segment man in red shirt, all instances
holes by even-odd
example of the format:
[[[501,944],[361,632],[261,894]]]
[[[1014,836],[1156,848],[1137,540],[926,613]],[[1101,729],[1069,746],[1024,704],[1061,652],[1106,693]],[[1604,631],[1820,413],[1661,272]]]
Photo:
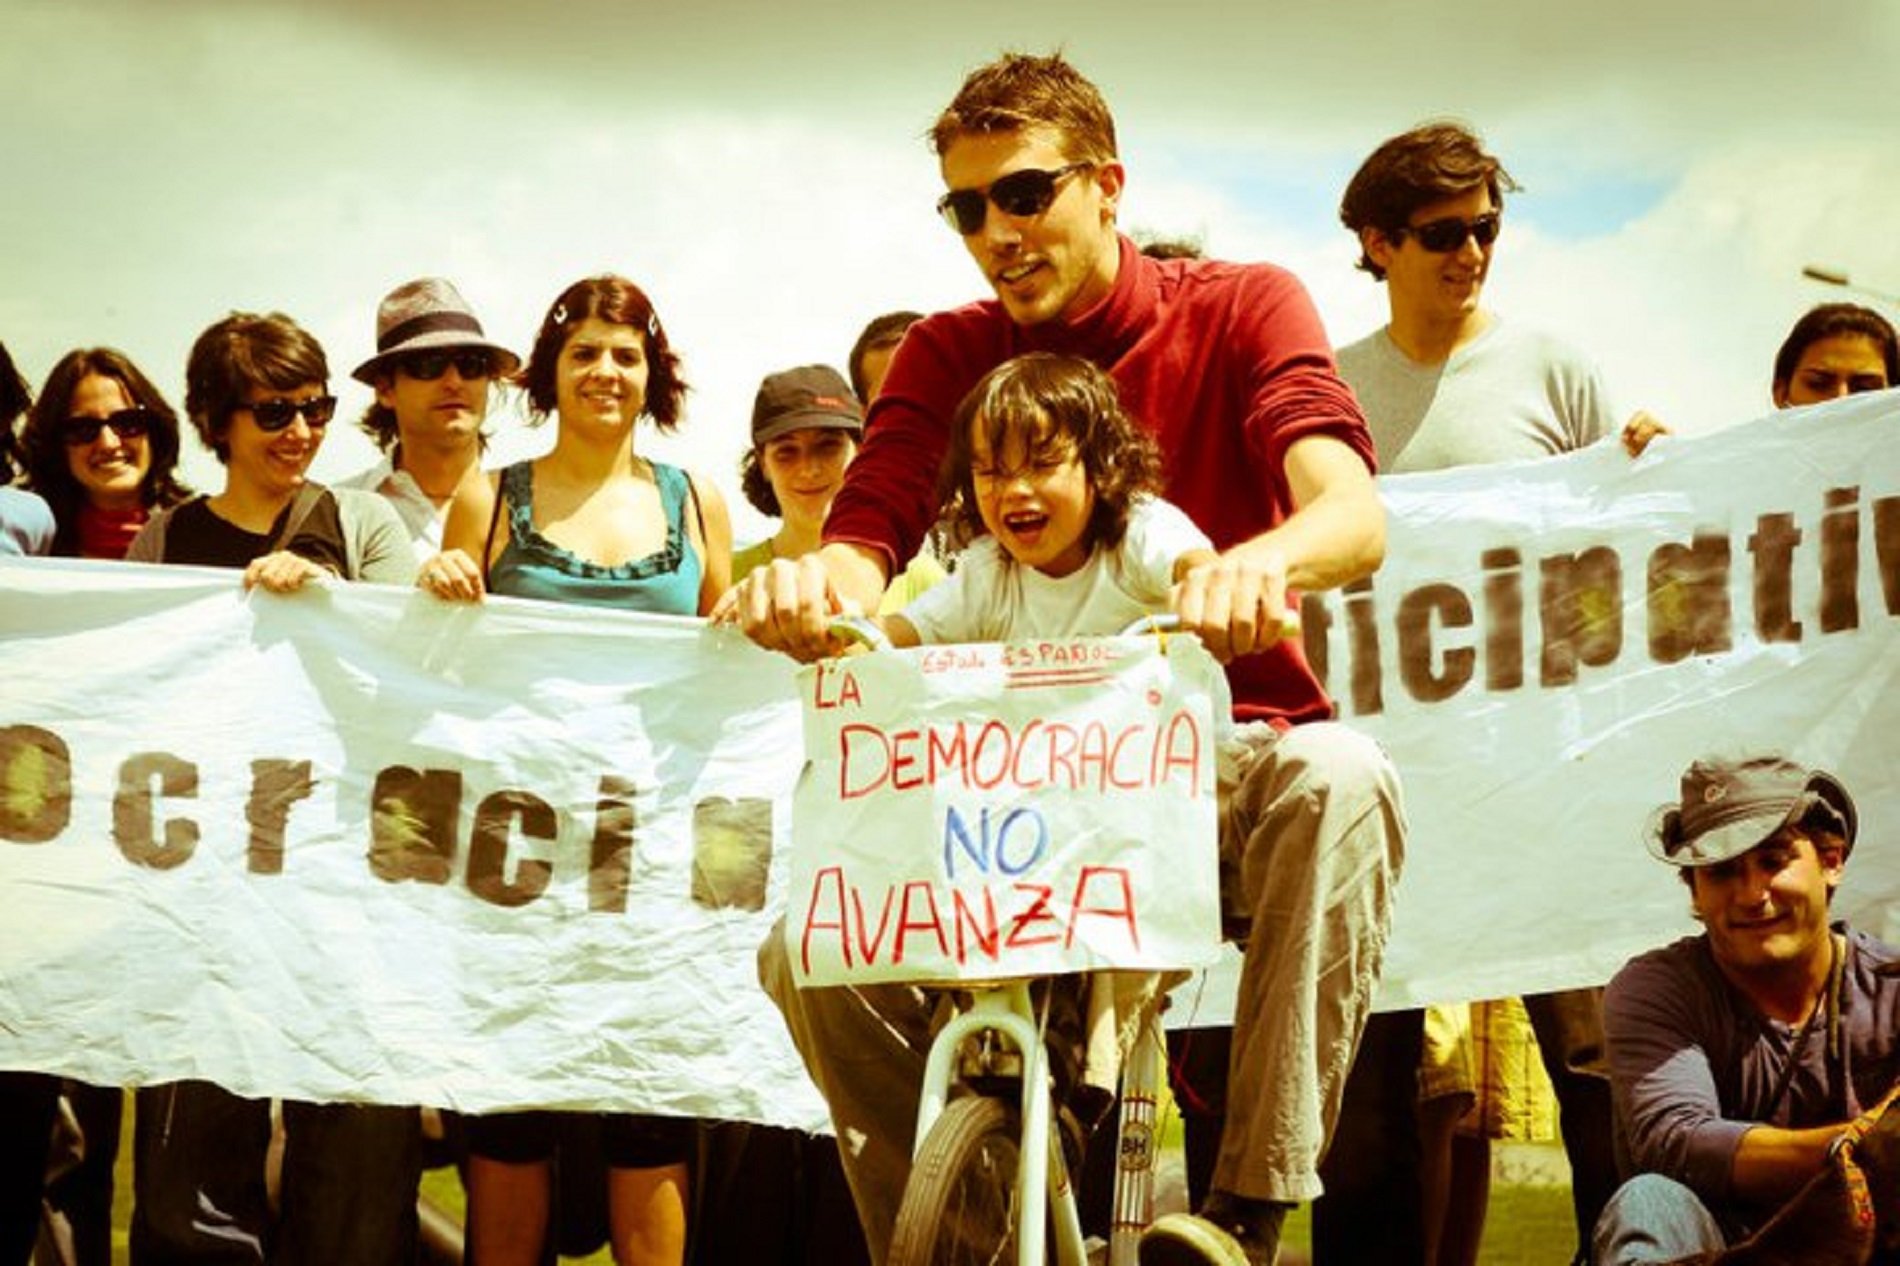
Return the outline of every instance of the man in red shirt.
[[[721,604],[758,643],[808,660],[834,651],[825,622],[846,607],[873,610],[891,574],[914,554],[937,513],[936,478],[955,405],[985,372],[1020,352],[1043,350],[1086,356],[1110,373],[1128,410],[1154,432],[1169,460],[1168,498],[1191,515],[1221,553],[1183,578],[1173,604],[1183,621],[1225,663],[1250,751],[1222,808],[1222,847],[1237,878],[1224,899],[1250,928],[1236,1021],[1228,1116],[1211,1194],[1200,1215],[1161,1219],[1143,1241],[1143,1263],[1271,1263],[1286,1210],[1319,1194],[1317,1170],[1380,967],[1404,833],[1395,772],[1372,742],[1330,721],[1333,707],[1283,624],[1298,591],[1338,586],[1374,571],[1384,555],[1384,515],[1372,482],[1373,449],[1356,402],[1335,372],[1329,341],[1307,294],[1290,274],[1274,266],[1144,258],[1115,225],[1126,176],[1101,94],[1064,59],[1010,54],[971,74],[931,135],[948,191],[938,205],[995,292],[995,298],[929,317],[910,328],[870,413],[865,443],[830,514],[820,552],[757,570]],[[761,972],[830,1106],[873,1257],[883,1260],[906,1177],[926,1018],[905,989],[796,990],[776,937],[761,950]]]

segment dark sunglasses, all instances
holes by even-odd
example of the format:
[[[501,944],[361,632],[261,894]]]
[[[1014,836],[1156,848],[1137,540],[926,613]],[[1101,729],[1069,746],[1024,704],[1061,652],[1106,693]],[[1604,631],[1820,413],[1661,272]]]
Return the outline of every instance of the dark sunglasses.
[[[158,417],[151,411],[139,406],[115,412],[105,417],[69,417],[62,423],[61,432],[66,444],[72,446],[88,445],[96,441],[104,428],[109,427],[120,440],[136,439],[144,436],[158,424]]]
[[[494,373],[494,361],[488,352],[473,347],[416,353],[397,361],[397,368],[408,377],[421,381],[434,381],[440,379],[452,364],[462,379],[473,380],[491,377]]]
[[[1048,209],[1055,197],[1058,183],[1065,177],[1095,165],[1087,162],[1076,162],[1052,170],[1023,169],[1002,176],[985,189],[953,190],[939,199],[936,205],[937,211],[954,230],[965,237],[978,233],[984,226],[988,205],[993,204],[1006,214],[1018,217],[1037,216]]]
[[[1447,217],[1416,226],[1402,226],[1394,236],[1397,242],[1410,233],[1425,250],[1434,253],[1450,253],[1461,249],[1468,238],[1474,240],[1481,249],[1490,246],[1498,236],[1501,225],[1500,216],[1494,212],[1468,220],[1457,217]]]
[[[325,395],[304,401],[273,400],[251,405],[240,406],[250,411],[259,429],[268,433],[275,433],[288,427],[297,416],[301,415],[309,427],[316,429],[326,426],[333,418],[337,404],[336,396]]]

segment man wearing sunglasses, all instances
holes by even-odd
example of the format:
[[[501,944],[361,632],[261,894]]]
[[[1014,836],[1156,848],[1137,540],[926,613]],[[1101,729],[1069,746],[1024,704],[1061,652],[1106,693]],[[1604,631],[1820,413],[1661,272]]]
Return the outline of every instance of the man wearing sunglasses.
[[[1505,214],[1504,194],[1519,187],[1473,132],[1455,122],[1431,122],[1384,141],[1363,163],[1344,192],[1339,217],[1362,247],[1358,267],[1386,284],[1390,324],[1338,352],[1340,372],[1358,395],[1387,474],[1559,455],[1594,443],[1618,431],[1599,372],[1585,356],[1559,340],[1504,320],[1480,304]],[[1345,1092],[1340,1140],[1327,1169],[1352,1176],[1340,1206],[1316,1217],[1316,1246],[1325,1241],[1318,1224],[1336,1224],[1340,1261],[1401,1253],[1392,1237],[1402,1237],[1404,1256],[1445,1263],[1472,1259],[1482,1230],[1485,1190],[1452,1185],[1452,1175],[1489,1172],[1488,1138],[1453,1134],[1454,1124],[1479,1092],[1495,1095],[1466,1072],[1472,1041],[1489,1041],[1510,1022],[1497,1003],[1474,1003],[1470,1009],[1435,1011],[1430,1026],[1418,1010],[1376,1016]],[[1528,996],[1523,1001],[1558,1099],[1582,1255],[1597,1214],[1615,1186],[1599,989]],[[1662,427],[1640,412],[1622,435],[1635,453]],[[1378,1235],[1387,1246],[1374,1255],[1367,1235]],[[1474,1112],[1479,1123],[1502,1113]]]
[[[392,503],[408,529],[419,563],[441,551],[441,534],[449,500],[466,473],[478,468],[486,437],[483,429],[493,383],[519,368],[519,356],[487,338],[472,309],[449,281],[424,277],[398,286],[378,306],[376,354],[357,367],[351,376],[374,389],[375,398],[358,424],[385,454],[378,464],[338,485],[376,492]]]
[[[1081,355],[1102,366],[1169,456],[1169,498],[1189,513],[1223,553],[1183,578],[1175,605],[1184,622],[1228,667],[1237,714],[1251,743],[1244,774],[1224,810],[1222,846],[1242,878],[1227,895],[1239,922],[1251,924],[1235,1027],[1233,1093],[1206,1216],[1175,1215],[1150,1229],[1142,1262],[1271,1263],[1287,1209],[1320,1193],[1317,1164],[1380,966],[1403,843],[1396,774],[1374,743],[1340,726],[1296,639],[1281,636],[1294,591],[1336,586],[1372,572],[1383,556],[1384,519],[1372,479],[1372,447],[1356,404],[1334,370],[1326,334],[1302,286],[1276,266],[1144,258],[1115,222],[1127,174],[1117,156],[1113,121],[1097,89],[1061,57],[1010,54],[972,73],[931,133],[947,190],[937,207],[992,289],[993,298],[926,318],[910,329],[870,410],[865,447],[848,472],[817,554],[756,569],[714,613],[738,620],[759,643],[807,659],[832,651],[824,620],[847,604],[872,611],[890,576],[915,553],[938,512],[935,481],[956,405],[985,373],[1016,354],[1039,349]],[[761,950],[761,971],[830,1106],[873,1260],[884,1258],[908,1170],[922,1050],[902,1038],[928,1029],[901,991],[795,990],[776,935]]]
[[[1471,131],[1456,122],[1433,122],[1388,139],[1370,155],[1347,185],[1339,216],[1361,245],[1358,267],[1386,285],[1391,319],[1386,327],[1338,351],[1340,370],[1361,401],[1378,448],[1381,470],[1389,474],[1569,453],[1619,431],[1601,377],[1592,362],[1562,341],[1505,321],[1480,303],[1504,219],[1504,194],[1519,187]],[[1619,433],[1633,454],[1665,428],[1640,411]]]

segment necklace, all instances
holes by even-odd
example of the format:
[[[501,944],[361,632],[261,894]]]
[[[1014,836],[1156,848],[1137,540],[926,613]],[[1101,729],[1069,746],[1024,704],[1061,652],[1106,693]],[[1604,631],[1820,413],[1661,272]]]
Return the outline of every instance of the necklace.
[[[1835,1080],[1837,1062],[1841,1056],[1840,1008],[1843,979],[1843,936],[1830,934],[1830,963],[1823,997],[1816,1002],[1790,1044],[1772,1095],[1762,1115],[1764,1121],[1772,1120],[1789,1091],[1796,1068],[1819,1019],[1826,1015],[1826,1063],[1830,1084]],[[1843,1087],[1830,1085],[1830,1094],[1844,1105],[1847,1094]]]

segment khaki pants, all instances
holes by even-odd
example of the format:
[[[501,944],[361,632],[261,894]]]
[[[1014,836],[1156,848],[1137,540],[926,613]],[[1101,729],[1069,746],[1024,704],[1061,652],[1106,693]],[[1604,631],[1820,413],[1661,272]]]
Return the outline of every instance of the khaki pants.
[[[1250,1198],[1303,1202],[1321,1193],[1318,1170],[1379,972],[1402,855],[1404,829],[1397,775],[1376,743],[1336,723],[1315,723],[1281,733],[1260,725],[1244,727],[1237,768],[1223,782],[1220,816],[1224,903],[1246,930],[1247,950],[1237,1006],[1227,1119],[1213,1184],[1217,1188]],[[898,985],[798,990],[783,945],[782,929],[775,929],[760,950],[760,973],[832,1114],[846,1172],[874,1261],[884,1261],[909,1170],[918,1096],[935,1003],[919,989]]]

